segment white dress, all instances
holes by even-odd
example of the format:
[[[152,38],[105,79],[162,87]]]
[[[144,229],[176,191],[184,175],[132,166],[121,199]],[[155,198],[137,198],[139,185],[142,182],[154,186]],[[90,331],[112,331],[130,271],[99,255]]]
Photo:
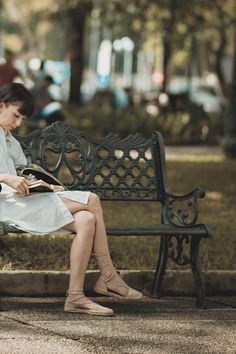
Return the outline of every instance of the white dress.
[[[0,193],[0,220],[32,234],[43,235],[60,229],[64,226],[74,221],[73,217],[69,210],[64,204],[60,198],[59,195],[84,204],[88,203],[89,196],[90,192],[84,191],[69,191],[54,193],[45,193],[22,196],[13,189],[2,182],[2,190]],[[26,165],[27,161],[25,156],[19,143],[10,133],[6,133],[0,126],[0,174],[7,174],[16,175],[16,167],[20,165]]]

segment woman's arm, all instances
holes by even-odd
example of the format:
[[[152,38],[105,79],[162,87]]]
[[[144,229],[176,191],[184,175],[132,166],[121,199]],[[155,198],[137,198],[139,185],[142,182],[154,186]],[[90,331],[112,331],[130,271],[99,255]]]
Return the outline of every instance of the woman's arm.
[[[4,183],[16,190],[19,193],[23,195],[29,194],[29,187],[26,179],[23,177],[16,176],[8,174],[0,174],[0,183]]]

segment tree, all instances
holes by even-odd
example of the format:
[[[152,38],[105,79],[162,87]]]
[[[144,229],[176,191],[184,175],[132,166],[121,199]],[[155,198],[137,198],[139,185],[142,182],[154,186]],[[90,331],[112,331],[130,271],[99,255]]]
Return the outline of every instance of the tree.
[[[54,14],[54,18],[60,16],[66,16],[69,22],[68,37],[69,49],[68,47],[71,67],[71,76],[70,85],[69,102],[79,105],[81,104],[81,94],[80,89],[82,82],[82,78],[84,67],[84,41],[86,18],[90,12],[92,8],[92,1],[88,0],[71,0],[67,1],[57,0],[59,6],[57,10]]]
[[[229,92],[228,87],[223,70],[222,62],[226,54],[229,54],[232,49],[233,35],[233,26],[235,19],[235,3],[230,0],[219,0],[215,1],[211,0],[208,0],[205,5],[205,8],[203,13],[204,17],[204,28],[201,33],[205,35],[205,39],[208,45],[209,52],[210,58],[210,63],[213,69],[216,73],[218,77],[223,93],[227,96]]]
[[[33,50],[33,40],[31,32],[27,23],[25,20],[25,18],[19,10],[17,3],[13,0],[9,0],[4,3],[8,15],[11,22],[16,25],[20,32],[21,33],[23,45],[22,46],[22,52],[32,52]]]
[[[231,30],[234,19],[233,0],[173,0],[124,0],[47,0],[41,1],[27,0],[27,7],[24,0],[0,0],[0,4],[4,4],[12,31],[20,31],[20,37],[23,42],[22,53],[37,53],[42,57],[50,46],[54,51],[61,47],[61,51],[68,52],[71,65],[70,102],[77,104],[81,103],[80,89],[84,67],[84,38],[86,21],[94,7],[100,15],[103,26],[109,28],[112,34],[112,39],[129,34],[136,42],[136,47],[153,46],[161,42],[164,49],[164,77],[163,88],[165,89],[175,61],[176,53],[184,52],[184,60],[178,63],[178,68],[184,72],[191,65],[195,49],[206,44],[209,58],[209,68],[217,73],[223,92],[227,93],[227,84],[222,69],[222,59],[226,53],[231,53],[230,43],[232,38]],[[60,46],[57,45],[59,37],[55,37],[55,31],[63,33]],[[39,29],[43,23],[47,23],[40,35]]]
[[[233,4],[231,0],[190,0],[187,2],[183,0],[130,0],[127,4],[127,0],[99,0],[92,2],[92,0],[71,0],[66,2],[57,0],[60,4],[59,11],[67,15],[70,23],[70,29],[68,36],[70,47],[71,72],[70,101],[78,104],[81,102],[80,95],[80,88],[82,80],[82,75],[84,66],[83,43],[85,24],[86,18],[89,14],[94,6],[98,9],[103,25],[110,28],[114,37],[128,33],[134,36],[139,36],[143,39],[139,42],[140,47],[151,36],[157,37],[161,40],[164,51],[163,66],[164,77],[163,88],[165,90],[171,72],[170,69],[174,54],[181,49],[189,53],[189,64],[187,64],[188,70],[191,67],[195,50],[200,42],[208,44],[210,64],[217,75],[223,92],[227,95],[227,85],[222,70],[222,59],[229,46],[230,40],[229,30],[232,26],[234,18]],[[186,63],[184,68],[186,72]]]

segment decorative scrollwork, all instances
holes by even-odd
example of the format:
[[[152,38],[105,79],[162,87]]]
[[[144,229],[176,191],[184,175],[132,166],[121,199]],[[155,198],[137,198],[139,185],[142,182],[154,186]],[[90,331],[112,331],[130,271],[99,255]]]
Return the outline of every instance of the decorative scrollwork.
[[[20,142],[25,154],[27,158],[29,163],[35,163],[39,165],[41,164],[41,161],[39,155],[37,151],[38,140],[40,139],[41,134],[41,130],[37,129],[39,130],[36,130],[26,136],[15,136],[18,141]]]
[[[169,194],[165,204],[164,209],[163,216],[165,223],[169,223],[175,226],[182,226],[180,227],[186,226],[186,227],[195,225],[197,221],[198,217],[198,199],[205,197],[205,193],[202,189],[198,188],[188,194],[181,196],[176,196]]]
[[[180,266],[184,266],[191,263],[190,250],[190,236],[186,235],[177,235],[175,236],[169,236],[168,241],[168,256],[175,264]]]
[[[140,134],[130,135],[123,139],[115,134],[110,134],[102,139],[92,138],[83,132],[79,132],[72,128],[61,122],[57,122],[38,133],[31,134],[27,137],[23,138],[18,138],[30,161],[38,164],[61,180],[69,190],[90,190],[96,192],[103,199],[130,200],[152,200],[163,201],[165,193],[162,175],[163,166],[161,166],[162,162],[160,155],[160,144],[158,141],[159,137],[154,135],[152,139],[144,139]],[[158,144],[153,144],[156,140]]]
[[[183,197],[177,197],[168,193],[165,171],[165,161],[163,140],[160,133],[154,132],[151,139],[144,139],[140,134],[130,135],[123,139],[115,134],[111,134],[101,139],[93,138],[84,133],[69,127],[64,122],[56,122],[42,131],[38,130],[23,138],[17,136],[30,162],[38,164],[61,180],[64,185],[70,190],[90,190],[98,193],[101,199],[158,201],[164,205],[164,222],[182,226],[190,226],[195,224],[198,216],[197,199],[201,197],[199,188],[193,193]],[[177,201],[185,201],[185,207],[177,207]]]

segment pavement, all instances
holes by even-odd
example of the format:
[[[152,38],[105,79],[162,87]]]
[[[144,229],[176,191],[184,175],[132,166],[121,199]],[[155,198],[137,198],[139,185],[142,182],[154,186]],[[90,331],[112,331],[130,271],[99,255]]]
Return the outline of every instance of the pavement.
[[[2,303],[5,311],[0,312],[0,354],[96,354],[159,354],[209,354],[236,353],[236,297],[212,297],[207,299],[208,308],[204,310],[195,308],[195,300],[190,297],[167,297],[160,299],[146,297],[140,300],[127,301],[111,298],[99,297],[95,300],[100,304],[113,308],[115,313],[114,317],[103,317],[64,313],[63,308],[64,298],[60,297],[41,298],[11,297],[2,297]]]
[[[87,271],[85,285],[87,294],[100,304],[112,308],[115,313],[114,317],[106,318],[81,314],[63,313],[64,296],[69,280],[69,272],[41,271],[0,271],[0,289],[2,308],[0,315],[0,354],[82,354],[86,353],[95,354],[173,354],[218,354],[236,353],[236,271],[210,271],[204,272],[207,294],[206,309],[197,309],[195,305],[196,299],[192,297],[195,292],[191,271],[167,271],[163,284],[163,297],[160,299],[149,296],[153,281],[154,271],[130,271],[119,271],[123,279],[131,286],[142,291],[145,295],[143,299],[130,301],[103,297],[93,297],[92,287],[99,274],[97,271]]]

